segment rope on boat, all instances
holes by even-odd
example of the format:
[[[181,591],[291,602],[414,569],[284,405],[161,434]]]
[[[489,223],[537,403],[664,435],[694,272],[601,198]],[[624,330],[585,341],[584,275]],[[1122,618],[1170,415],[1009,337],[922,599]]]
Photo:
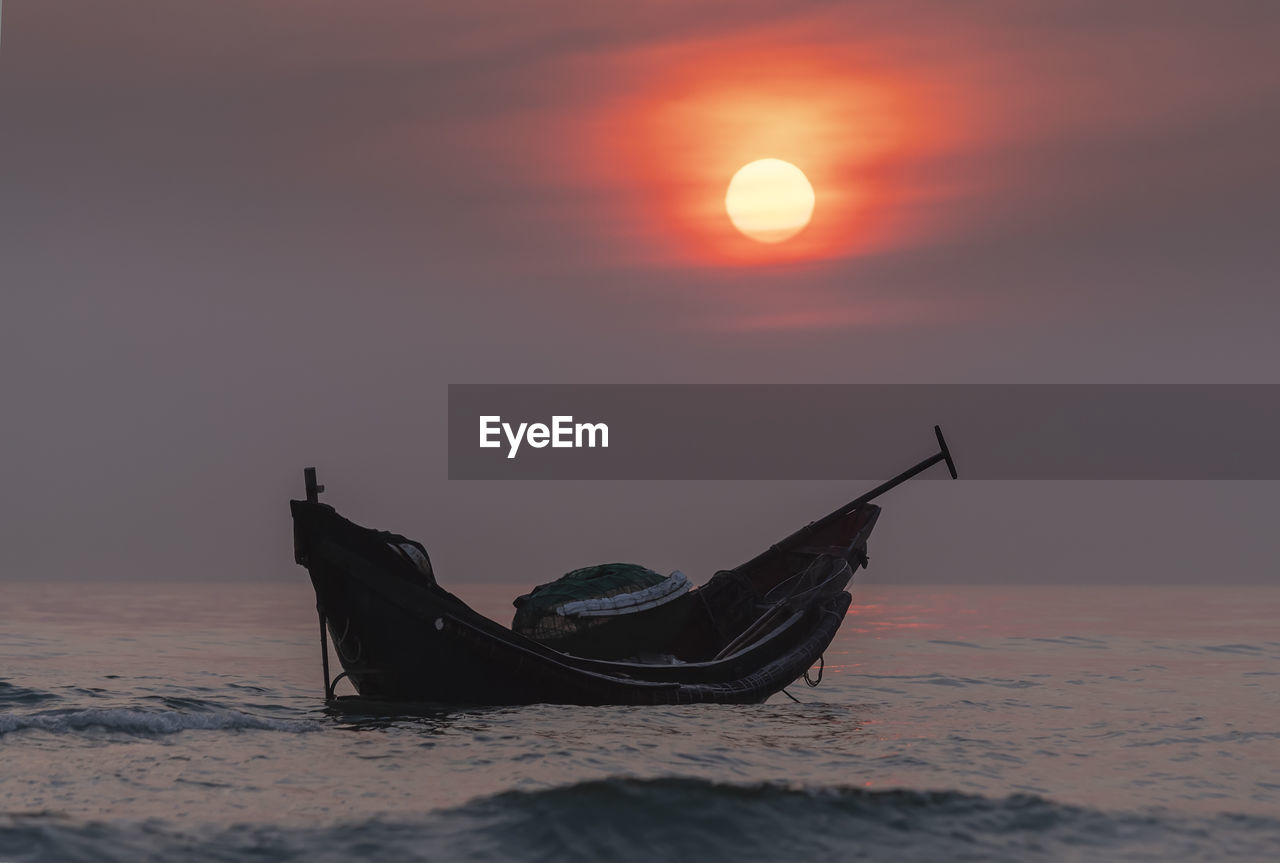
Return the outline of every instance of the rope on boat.
[[[824,662],[824,656],[820,654],[818,664],[818,670],[816,679],[811,678],[808,670],[804,671],[803,678],[806,684],[811,687],[817,687],[822,681],[825,663]]]
[[[824,655],[820,655],[818,662],[818,670],[816,678],[811,678],[807,669],[803,674],[803,678],[806,684],[811,687],[816,687],[821,683],[825,666]],[[797,698],[784,688],[780,691],[795,703],[799,704],[803,703]]]
[[[718,661],[739,651],[756,642],[769,631],[767,627],[772,624],[777,616],[788,608],[789,603],[807,592],[813,592],[850,568],[848,560],[842,560],[816,584],[807,584],[806,580],[820,564],[835,563],[833,558],[822,555],[809,562],[802,571],[782,581],[764,594],[763,601],[770,602],[769,598],[792,582],[797,582],[787,592],[769,606],[766,610],[714,656],[714,661]]]

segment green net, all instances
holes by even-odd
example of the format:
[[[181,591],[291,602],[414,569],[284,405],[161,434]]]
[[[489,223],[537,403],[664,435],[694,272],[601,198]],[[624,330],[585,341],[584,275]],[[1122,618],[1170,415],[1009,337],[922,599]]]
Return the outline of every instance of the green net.
[[[653,587],[665,581],[667,577],[640,565],[625,563],[610,563],[581,568],[570,572],[553,582],[535,587],[531,592],[514,600],[516,611],[512,626],[512,630],[537,640],[552,639],[565,636],[602,622],[600,618],[582,618],[571,614],[562,616],[557,610],[569,603],[633,593]]]

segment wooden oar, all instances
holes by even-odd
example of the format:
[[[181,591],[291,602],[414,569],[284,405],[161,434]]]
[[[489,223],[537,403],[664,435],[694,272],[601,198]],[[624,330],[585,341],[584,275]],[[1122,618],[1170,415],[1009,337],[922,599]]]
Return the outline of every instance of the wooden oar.
[[[739,570],[747,569],[783,549],[796,544],[821,529],[847,516],[854,510],[921,473],[939,462],[945,462],[953,479],[958,478],[956,468],[945,439],[939,426],[935,424],[934,429],[939,448],[938,452],[823,517],[803,527],[744,564],[738,567]]]

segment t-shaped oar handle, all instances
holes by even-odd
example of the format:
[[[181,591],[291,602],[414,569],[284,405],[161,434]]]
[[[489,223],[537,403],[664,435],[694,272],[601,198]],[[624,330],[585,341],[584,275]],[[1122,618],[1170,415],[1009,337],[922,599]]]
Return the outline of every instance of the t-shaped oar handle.
[[[940,449],[940,453],[948,468],[952,479],[957,479],[958,475],[955,465],[944,437],[939,425],[935,425],[934,430]]]
[[[954,462],[939,425],[934,428],[940,451],[891,479],[879,485],[840,509],[831,516],[846,513],[866,503],[919,474],[930,467],[940,462],[945,462],[953,479],[958,478]]]

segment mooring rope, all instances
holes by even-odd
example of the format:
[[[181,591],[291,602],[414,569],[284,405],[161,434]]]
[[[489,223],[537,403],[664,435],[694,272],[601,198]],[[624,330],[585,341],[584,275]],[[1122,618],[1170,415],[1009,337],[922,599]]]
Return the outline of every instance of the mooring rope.
[[[818,670],[816,679],[811,678],[807,669],[804,673],[803,678],[807,685],[811,687],[816,687],[821,683],[824,669],[824,656],[820,654],[818,665]]]

